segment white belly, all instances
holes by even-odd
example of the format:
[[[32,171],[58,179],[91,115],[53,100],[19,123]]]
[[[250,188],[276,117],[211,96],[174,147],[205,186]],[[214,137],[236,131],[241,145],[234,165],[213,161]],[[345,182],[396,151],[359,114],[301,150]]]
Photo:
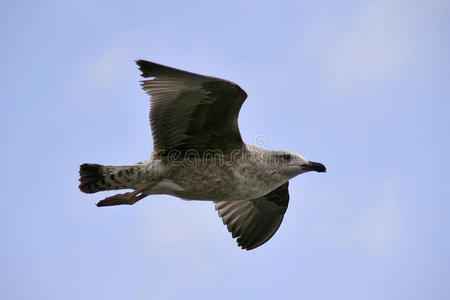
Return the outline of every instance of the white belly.
[[[167,194],[171,195],[184,191],[184,188],[183,188],[177,184],[169,180],[165,179],[161,181],[156,185],[148,190],[145,191],[146,194]]]

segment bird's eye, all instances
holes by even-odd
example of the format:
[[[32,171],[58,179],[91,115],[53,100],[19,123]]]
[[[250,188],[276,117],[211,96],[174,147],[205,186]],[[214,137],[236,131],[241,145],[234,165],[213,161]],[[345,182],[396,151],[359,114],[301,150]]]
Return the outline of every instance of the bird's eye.
[[[279,157],[281,160],[286,161],[290,161],[291,159],[291,155],[289,154],[280,154]]]

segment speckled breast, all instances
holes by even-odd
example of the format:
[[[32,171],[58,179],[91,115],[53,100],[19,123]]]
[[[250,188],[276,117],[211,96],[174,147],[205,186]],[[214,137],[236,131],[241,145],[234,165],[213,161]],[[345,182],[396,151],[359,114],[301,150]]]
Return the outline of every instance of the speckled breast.
[[[188,200],[244,200],[257,198],[266,194],[284,182],[280,175],[275,173],[257,161],[253,160],[244,161],[238,160],[227,164],[207,163],[196,162],[182,163],[175,166],[171,166],[165,177],[164,189],[158,192],[176,196]]]

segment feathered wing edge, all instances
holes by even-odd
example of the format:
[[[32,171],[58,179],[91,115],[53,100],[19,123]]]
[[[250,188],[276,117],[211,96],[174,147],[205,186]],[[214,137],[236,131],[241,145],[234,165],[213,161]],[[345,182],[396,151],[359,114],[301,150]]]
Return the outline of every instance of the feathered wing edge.
[[[250,200],[238,201],[219,201],[215,202],[215,207],[225,226],[226,225],[233,238],[237,238],[237,242],[240,247],[244,249],[249,250],[259,247],[270,239],[276,232],[281,224],[289,202],[288,181],[286,183],[262,197]]]

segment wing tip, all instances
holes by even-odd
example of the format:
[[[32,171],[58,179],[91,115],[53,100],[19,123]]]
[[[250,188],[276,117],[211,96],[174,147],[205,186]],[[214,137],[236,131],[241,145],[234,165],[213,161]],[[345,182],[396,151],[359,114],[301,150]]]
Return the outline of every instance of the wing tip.
[[[139,60],[135,60],[135,62],[138,66],[140,71],[142,72],[141,76],[145,78],[159,76],[163,75],[174,76],[180,76],[180,74],[187,74],[194,75],[198,76],[199,75],[193,73],[181,70],[171,67],[153,62],[141,59],[137,59]]]
[[[146,78],[144,77],[148,77],[147,72],[147,70],[146,70],[152,63],[148,61],[142,59],[138,59],[134,61],[138,66],[139,70],[141,71],[141,75],[139,76]]]

